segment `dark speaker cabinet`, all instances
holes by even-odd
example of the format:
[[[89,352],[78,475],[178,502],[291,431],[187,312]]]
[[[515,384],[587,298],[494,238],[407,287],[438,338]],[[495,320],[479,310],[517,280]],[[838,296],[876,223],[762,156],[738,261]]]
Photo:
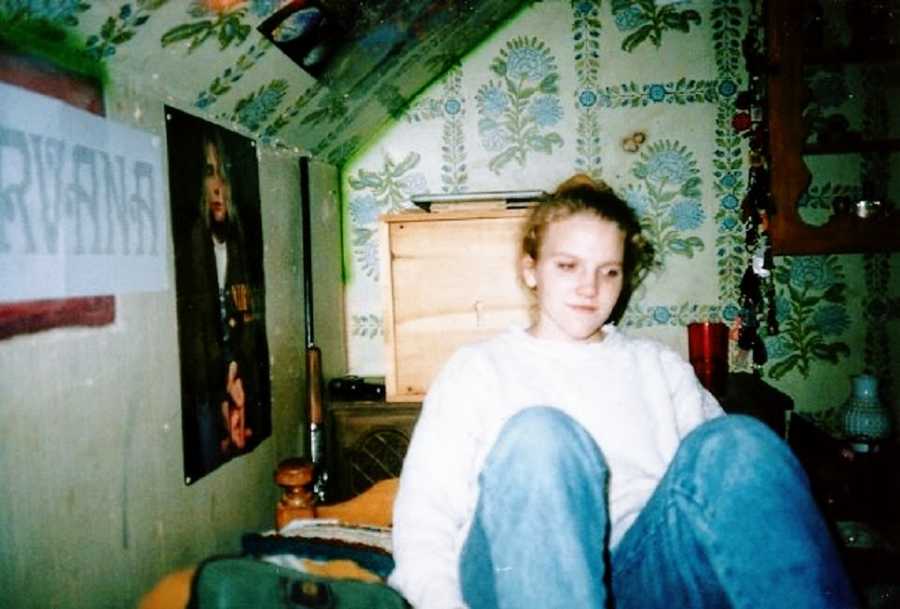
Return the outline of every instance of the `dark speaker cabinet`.
[[[328,501],[339,501],[357,495],[380,480],[399,476],[412,431],[419,414],[420,407],[418,403],[359,402],[333,402],[328,409],[328,464],[329,470]]]

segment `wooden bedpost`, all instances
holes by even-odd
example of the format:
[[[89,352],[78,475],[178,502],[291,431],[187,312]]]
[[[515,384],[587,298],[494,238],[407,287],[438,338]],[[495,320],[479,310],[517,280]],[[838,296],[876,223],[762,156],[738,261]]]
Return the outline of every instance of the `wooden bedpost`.
[[[274,476],[275,483],[284,490],[276,508],[276,525],[279,530],[292,519],[299,518],[316,518],[315,498],[312,487],[315,481],[314,466],[309,460],[301,458],[287,458],[279,464]]]

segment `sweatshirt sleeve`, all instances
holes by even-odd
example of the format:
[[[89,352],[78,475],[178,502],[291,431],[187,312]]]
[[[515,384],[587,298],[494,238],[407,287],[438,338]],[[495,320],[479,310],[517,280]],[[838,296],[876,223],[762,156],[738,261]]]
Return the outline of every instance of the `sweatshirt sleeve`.
[[[703,422],[721,416],[724,412],[716,399],[698,380],[691,365],[681,355],[665,347],[661,354],[664,373],[676,414],[676,418],[679,434],[682,438]]]
[[[393,537],[394,570],[388,581],[417,609],[458,609],[464,607],[458,578],[460,541],[463,527],[467,525],[472,507],[470,503],[477,483],[477,473],[474,469],[478,404],[485,404],[487,380],[484,366],[479,365],[476,354],[464,349],[453,355],[434,381],[426,397],[405,458],[394,508]]]

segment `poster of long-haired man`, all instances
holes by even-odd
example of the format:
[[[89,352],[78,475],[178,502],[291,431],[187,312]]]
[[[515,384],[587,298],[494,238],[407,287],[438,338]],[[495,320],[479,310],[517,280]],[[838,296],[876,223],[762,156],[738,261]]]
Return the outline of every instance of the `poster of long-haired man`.
[[[256,146],[252,140],[167,106],[166,111],[170,186],[175,263],[182,405],[185,483],[190,484],[232,458],[249,452],[271,433],[269,361],[265,329],[265,291],[262,260],[263,250]]]

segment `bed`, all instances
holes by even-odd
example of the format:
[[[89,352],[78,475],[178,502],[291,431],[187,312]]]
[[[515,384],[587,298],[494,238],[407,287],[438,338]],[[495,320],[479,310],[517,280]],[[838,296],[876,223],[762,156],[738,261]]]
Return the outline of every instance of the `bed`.
[[[270,543],[300,540],[306,550],[314,546],[312,553],[305,553],[307,557],[281,555],[273,558],[276,563],[318,576],[372,582],[382,582],[393,564],[390,558],[390,527],[392,520],[392,509],[398,483],[397,477],[381,480],[361,494],[347,501],[326,505],[316,505],[311,489],[314,477],[312,465],[305,459],[293,458],[281,462],[275,474],[275,482],[284,491],[275,508],[277,531],[248,535],[241,541],[245,548],[265,550]],[[196,570],[195,566],[167,574],[140,599],[137,609],[184,609],[188,604],[193,576]],[[340,549],[334,555],[331,549]]]

